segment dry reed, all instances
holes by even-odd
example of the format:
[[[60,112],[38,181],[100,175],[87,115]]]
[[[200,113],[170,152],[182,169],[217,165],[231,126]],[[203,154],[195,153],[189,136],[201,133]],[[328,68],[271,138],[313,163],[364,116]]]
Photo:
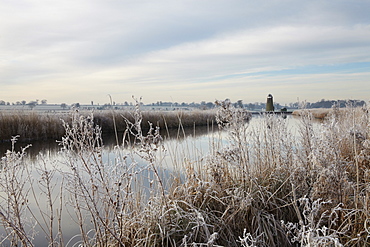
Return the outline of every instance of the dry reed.
[[[305,112],[309,111],[311,115],[315,118],[320,119],[324,119],[328,116],[334,111],[341,112],[343,111],[344,113],[345,109],[344,108],[340,108],[334,107],[332,108],[325,108],[309,109],[305,109],[295,110],[291,113],[294,115],[299,116],[306,114]]]
[[[19,136],[19,141],[28,141],[52,139],[60,139],[65,134],[65,130],[62,124],[62,121],[71,123],[70,114],[66,113],[45,113],[33,111],[12,111],[10,112],[0,112],[0,141],[10,141],[13,136]],[[215,112],[211,110],[196,110],[192,111],[170,111],[166,112],[160,111],[150,111],[142,112],[142,128],[148,131],[150,127],[149,123],[153,123],[162,129],[170,128],[176,128],[180,125],[186,127],[205,126],[215,120]],[[121,132],[125,131],[127,128],[125,120],[134,121],[132,113],[128,111],[113,111],[106,110],[94,112],[94,123],[101,127],[103,134],[111,134],[116,131]],[[88,111],[81,111],[81,115],[87,116],[92,113]]]
[[[292,133],[286,120],[276,115],[264,115],[259,126],[251,128],[246,120],[249,116],[227,102],[221,102],[217,117],[220,129],[227,132],[227,145],[215,146],[209,155],[198,160],[184,159],[182,166],[169,175],[165,173],[162,156],[166,154],[158,128],[151,126],[146,131],[141,125],[145,122],[143,113],[137,108],[130,119],[125,116],[126,133],[122,142],[117,145],[115,158],[108,162],[103,159],[101,128],[93,123],[96,116],[73,113],[70,122],[64,122],[65,134],[61,141],[63,161],[55,171],[62,173],[64,193],[69,193],[68,204],[72,206],[79,232],[80,245],[86,246],[369,246],[370,242],[370,117],[368,108],[349,108],[339,111],[333,110],[322,124],[314,126],[312,121],[313,117],[311,111],[302,111],[298,136]],[[32,218],[23,218],[31,212],[27,200],[31,190],[23,190],[25,183],[32,182],[24,171],[28,167],[21,163],[24,152],[17,153],[12,149],[2,160],[0,215],[8,234],[5,239],[12,244],[33,245]],[[64,246],[61,228],[56,226],[58,234],[51,231],[53,225],[61,224],[50,219],[59,214],[48,194],[49,213],[45,214],[49,220],[48,246]],[[52,185],[49,167],[41,166],[38,170],[46,192]],[[127,151],[122,149],[122,145],[129,143]],[[144,163],[137,162],[138,156]]]

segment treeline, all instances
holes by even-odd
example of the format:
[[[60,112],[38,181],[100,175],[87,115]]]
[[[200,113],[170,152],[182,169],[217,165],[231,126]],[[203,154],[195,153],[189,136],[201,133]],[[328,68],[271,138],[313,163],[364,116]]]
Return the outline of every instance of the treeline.
[[[274,102],[274,106],[275,110],[279,110],[285,108],[294,109],[303,108],[301,107],[308,108],[331,108],[335,106],[342,108],[349,106],[354,107],[361,107],[366,105],[366,102],[363,100],[327,100],[323,99],[315,103],[305,102],[296,102],[283,105],[277,102]],[[160,107],[170,107],[174,108],[179,107],[184,107],[204,109],[211,109],[216,107],[215,102],[210,102],[202,101],[199,103],[191,102],[193,103],[189,103],[181,102],[183,103],[173,102],[165,102],[159,101],[155,103],[145,104],[145,106]],[[232,103],[235,108],[244,108],[248,110],[256,111],[265,110],[266,108],[266,102],[245,103],[241,100]]]
[[[315,103],[305,102],[296,102],[283,105],[277,102],[274,102],[274,107],[276,111],[284,108],[293,109],[305,108],[309,109],[314,108],[331,108],[335,106],[342,108],[349,106],[356,107],[361,107],[366,105],[365,100],[327,100],[323,99]],[[215,102],[207,102],[205,101],[188,103],[184,102],[180,103],[176,102],[168,102],[158,101],[154,103],[145,104],[141,101],[139,105],[155,109],[174,110],[182,108],[195,108],[203,110],[216,108]],[[70,105],[65,103],[57,104],[53,104],[56,106],[60,106],[62,110],[73,108],[78,108],[87,110],[92,109],[104,110],[107,109],[126,109],[133,106],[133,102],[128,102],[118,103],[114,102],[101,105],[95,104],[92,100],[90,104],[86,104],[74,103]],[[232,103],[235,108],[244,108],[251,111],[262,111],[266,109],[266,102],[243,103],[243,100],[238,100]],[[0,105],[28,106],[32,109],[39,105],[49,106],[46,99],[40,101],[36,100],[28,102],[24,101],[18,101],[15,103],[5,102],[4,100],[0,100]]]
[[[334,106],[341,108],[348,107],[346,106],[357,107],[361,107],[366,105],[366,102],[362,100],[329,100],[321,99],[323,100],[313,103],[306,103],[305,107],[308,108],[331,108]]]
[[[28,102],[24,100],[20,101],[16,101],[14,104],[14,102],[10,103],[12,102],[5,102],[4,100],[0,100],[0,105],[24,105],[35,106],[41,103],[43,105],[47,104],[47,100],[45,99],[41,100],[41,101],[37,99],[35,100],[33,100]]]

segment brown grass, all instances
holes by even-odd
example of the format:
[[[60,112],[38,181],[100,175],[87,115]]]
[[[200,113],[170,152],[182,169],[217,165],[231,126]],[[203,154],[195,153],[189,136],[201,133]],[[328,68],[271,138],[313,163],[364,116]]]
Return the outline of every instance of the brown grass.
[[[71,123],[70,113],[42,113],[34,111],[13,111],[9,112],[0,112],[0,141],[8,141],[14,136],[19,136],[19,141],[45,140],[48,139],[60,139],[65,133],[62,120]],[[142,129],[149,130],[149,122],[153,123],[163,129],[177,128],[180,124],[185,127],[205,126],[215,120],[215,111],[203,111],[189,111],[188,112],[178,111],[165,112],[161,111],[152,111],[142,112]],[[94,112],[94,122],[101,127],[103,134],[111,134],[116,131],[121,132],[125,131],[127,127],[125,119],[132,122],[134,119],[133,113],[128,111],[109,111],[107,110]],[[86,117],[92,112],[79,112]]]
[[[318,109],[312,109],[298,110],[294,110],[292,114],[297,116],[301,116],[303,113],[304,115],[303,111],[309,111],[312,115],[314,118],[323,119],[334,109],[328,108],[320,108]]]
[[[329,115],[334,113],[338,115],[339,114],[345,114],[346,109],[344,108],[339,108],[333,107],[335,108],[326,108],[310,109],[293,110],[292,114],[298,116],[301,116],[307,113],[304,112],[308,112],[315,118],[320,119],[324,119],[328,117]]]
[[[69,115],[55,114],[47,114],[39,113],[31,111],[14,111],[10,112],[0,112],[0,140],[10,140],[14,136],[20,136],[22,140],[32,140],[57,139],[64,135],[64,130],[60,119],[67,119]]]

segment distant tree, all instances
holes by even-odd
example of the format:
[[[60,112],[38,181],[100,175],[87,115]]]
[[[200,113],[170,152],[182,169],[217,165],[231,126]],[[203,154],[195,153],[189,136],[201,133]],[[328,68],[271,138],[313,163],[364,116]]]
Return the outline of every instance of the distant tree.
[[[347,105],[358,107],[361,107],[366,106],[366,102],[363,100],[348,100],[344,106],[345,107]]]
[[[240,108],[243,108],[243,101],[242,100],[238,100],[237,102],[237,106]]]
[[[21,105],[21,102],[17,101],[16,104],[17,105]]]
[[[38,105],[37,101],[30,101],[30,102],[26,104],[32,109],[35,107],[36,107],[37,103]]]
[[[110,109],[111,108],[111,104],[109,103],[104,104],[101,108],[102,109]]]
[[[41,104],[43,105],[47,104],[47,100],[46,99],[42,99],[44,100],[41,100]]]
[[[6,105],[10,105],[10,102],[7,102]]]
[[[310,104],[310,107],[313,108],[331,108],[336,102],[337,101],[333,101],[322,99],[321,101],[314,103]]]
[[[74,103],[73,102],[72,107],[76,108],[80,108],[80,103]]]
[[[21,103],[22,105],[26,105],[26,101],[24,100],[22,100]]]
[[[203,110],[206,110],[207,109],[206,102],[205,101],[201,101],[200,104],[199,108]]]
[[[306,107],[309,108],[332,108],[333,106],[342,108],[345,107],[349,106],[356,107],[361,107],[365,105],[366,103],[365,101],[361,100],[329,100],[321,99],[320,101],[313,103],[307,103]]]
[[[5,105],[7,103],[3,100],[0,100],[0,105]]]
[[[248,110],[254,110],[255,108],[255,104],[251,103],[250,102],[247,106]]]
[[[67,104],[66,103],[62,103],[61,106],[61,107],[63,110],[67,108]]]
[[[299,102],[294,102],[296,103],[289,103],[289,108],[295,109],[299,107]]]
[[[214,108],[214,104],[211,102],[207,102],[206,105],[207,108],[210,109]]]

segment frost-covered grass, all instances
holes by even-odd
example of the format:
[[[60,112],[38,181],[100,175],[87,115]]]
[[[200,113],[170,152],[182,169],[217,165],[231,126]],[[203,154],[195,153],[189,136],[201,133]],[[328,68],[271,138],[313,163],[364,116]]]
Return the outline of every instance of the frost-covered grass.
[[[170,154],[164,148],[159,129],[152,125],[147,132],[142,129],[143,116],[138,108],[132,115],[132,119],[124,118],[127,127],[123,142],[116,146],[116,156],[106,161],[102,147],[101,128],[95,125],[93,115],[84,116],[74,112],[71,123],[64,122],[65,134],[61,141],[61,152],[63,160],[55,162],[41,162],[34,173],[28,165],[22,163],[23,151],[10,150],[2,159],[0,178],[0,217],[5,229],[1,243],[21,244],[32,247],[36,222],[43,224],[42,234],[46,236],[47,246],[72,246],[68,239],[63,238],[63,211],[68,207],[79,229],[75,236],[81,246],[370,246],[370,119],[369,108],[348,108],[340,112],[334,110],[318,128],[314,125],[309,111],[302,112],[298,135],[294,134],[284,119],[274,115],[267,115],[262,118],[262,124],[252,128],[248,125],[246,113],[234,108],[228,101],[219,103],[217,119],[220,128],[227,132],[227,146],[215,141],[209,155],[195,161],[183,156],[183,163],[169,175],[163,168],[164,156]],[[38,204],[42,217],[37,217],[30,204],[34,197],[46,199]],[[40,186],[42,196],[35,195],[35,186]],[[125,143],[130,143],[127,149],[121,149]],[[137,162],[138,156],[145,164]]]

